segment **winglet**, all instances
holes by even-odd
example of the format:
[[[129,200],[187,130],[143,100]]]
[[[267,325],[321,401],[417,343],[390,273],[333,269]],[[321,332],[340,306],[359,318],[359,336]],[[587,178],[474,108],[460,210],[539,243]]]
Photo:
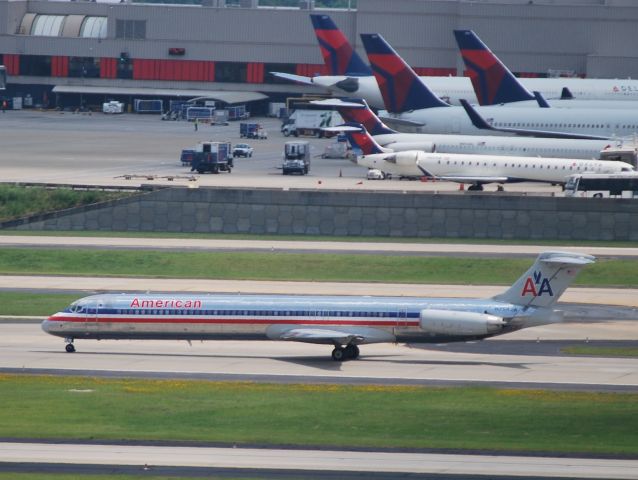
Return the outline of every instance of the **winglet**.
[[[533,93],[536,100],[539,105],[540,108],[552,108],[549,104],[539,91],[534,91]]]
[[[563,100],[570,100],[574,98],[573,94],[572,93],[568,87],[563,87],[561,93],[560,99]]]
[[[311,14],[310,16],[313,26],[321,51],[324,63],[328,69],[330,75],[365,76],[371,76],[372,72],[370,68],[355,51],[346,37],[338,28],[330,16],[322,14]]]
[[[380,34],[360,34],[375,77],[381,92],[386,110],[392,113],[399,113],[414,110],[436,107],[449,107],[449,105],[436,96],[423,82],[413,70],[384,39]]]
[[[472,30],[454,30],[454,34],[463,59],[467,69],[480,105],[489,105],[534,100],[533,94],[523,86],[513,74],[481,40]]]
[[[488,123],[465,99],[460,99],[461,106],[463,107],[470,119],[472,123],[477,129],[486,130],[496,130],[493,126]]]

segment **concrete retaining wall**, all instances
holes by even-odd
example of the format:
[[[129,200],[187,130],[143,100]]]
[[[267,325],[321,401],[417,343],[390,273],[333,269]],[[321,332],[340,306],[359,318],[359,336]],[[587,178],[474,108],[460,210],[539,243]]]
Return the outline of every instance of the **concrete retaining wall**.
[[[289,234],[359,236],[426,237],[563,240],[638,240],[638,200],[588,199],[516,196],[492,193],[475,194],[469,193],[444,194],[422,193],[393,193],[326,191],[204,188],[169,188],[110,203],[102,207],[84,207],[17,225],[7,225],[23,230],[63,230],[142,231],[216,233]]]

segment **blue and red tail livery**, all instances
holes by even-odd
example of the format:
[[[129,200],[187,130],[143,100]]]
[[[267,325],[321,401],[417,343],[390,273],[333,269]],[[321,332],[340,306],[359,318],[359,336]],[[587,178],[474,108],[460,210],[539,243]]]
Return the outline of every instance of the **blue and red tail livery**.
[[[546,295],[553,297],[553,291],[549,279],[543,275],[541,271],[534,271],[532,275],[528,276],[525,280],[521,294],[521,296],[531,295],[535,297]]]
[[[454,34],[459,47],[476,95],[480,105],[490,105],[522,101],[535,100],[534,95],[521,84],[512,73],[493,53],[472,30],[455,30]]]
[[[344,120],[346,122],[361,124],[371,135],[393,134],[397,132],[390,128],[381,121],[374,113],[363,99],[341,99],[347,101],[358,102],[362,103],[360,108],[349,106],[336,106],[337,110]]]
[[[344,132],[353,149],[359,149],[363,155],[367,155],[381,153],[385,153],[388,151],[381,147],[365,129],[361,124],[354,122],[347,122],[343,125],[360,129],[357,131],[346,131]]]
[[[352,47],[348,40],[328,15],[314,14],[310,14],[311,19],[324,61],[330,75],[367,76],[371,76],[372,72]]]
[[[396,113],[428,108],[449,106],[435,95],[421,80],[413,70],[379,34],[361,34],[362,41],[366,50],[372,69],[382,95],[385,107],[389,112]]]

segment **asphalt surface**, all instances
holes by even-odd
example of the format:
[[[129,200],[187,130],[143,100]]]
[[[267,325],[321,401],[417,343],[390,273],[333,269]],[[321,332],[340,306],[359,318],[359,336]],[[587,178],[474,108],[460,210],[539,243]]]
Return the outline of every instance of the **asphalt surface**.
[[[49,183],[139,186],[143,184],[168,185],[289,188],[421,191],[459,191],[458,184],[443,182],[426,182],[393,180],[377,181],[365,181],[367,169],[356,165],[346,159],[323,159],[319,157],[331,139],[302,138],[311,144],[312,162],[310,175],[304,176],[283,176],[280,169],[284,142],[294,138],[284,138],[280,131],[281,120],[269,118],[257,118],[249,120],[263,124],[269,134],[268,140],[248,140],[255,150],[252,158],[237,158],[232,174],[214,174],[195,175],[178,161],[182,149],[191,148],[200,141],[207,140],[243,143],[247,141],[239,137],[239,122],[224,126],[202,126],[195,132],[192,122],[160,121],[159,116],[133,114],[115,115],[25,111],[9,111],[0,117],[0,129],[3,133],[2,149],[0,149],[0,176],[3,182],[44,182]],[[506,191],[521,194],[532,192],[548,195],[563,195],[560,188],[542,184],[524,183],[507,186]],[[497,186],[488,186],[486,191],[495,192]]]
[[[135,465],[152,470],[158,467],[179,467],[230,468],[267,473],[278,470],[301,473],[308,471],[315,475],[324,471],[328,478],[344,478],[336,475],[345,472],[361,475],[367,472],[377,474],[384,473],[391,476],[382,478],[413,478],[408,474],[463,475],[488,475],[492,478],[517,476],[543,478],[571,478],[638,479],[638,460],[550,457],[411,453],[286,449],[268,449],[164,446],[119,445],[12,443],[4,442],[0,444],[0,462],[59,464],[112,465],[120,468],[124,465]]]
[[[593,255],[599,258],[638,258],[638,247],[607,247],[579,246],[559,247],[543,245],[510,245],[498,243],[491,244],[453,243],[431,243],[332,241],[251,240],[230,238],[226,239],[100,237],[82,237],[43,235],[0,235],[0,247],[124,249],[150,249],[170,251],[222,251],[226,252],[241,251],[349,254],[450,256],[459,257],[519,257],[532,258],[542,252],[550,250],[565,250]]]

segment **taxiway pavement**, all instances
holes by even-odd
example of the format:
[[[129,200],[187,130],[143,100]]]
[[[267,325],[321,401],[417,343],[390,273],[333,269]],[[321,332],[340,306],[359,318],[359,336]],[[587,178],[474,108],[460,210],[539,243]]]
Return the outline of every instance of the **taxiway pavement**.
[[[330,359],[330,346],[270,341],[213,341],[188,343],[183,341],[103,341],[75,339],[77,353],[65,353],[63,339],[45,334],[37,323],[0,323],[0,372],[47,373],[132,376],[223,379],[309,383],[449,384],[507,385],[543,388],[638,391],[638,358],[607,358],[552,355],[494,354],[489,351],[470,353],[411,347],[403,344],[378,344],[362,346],[360,360],[338,363]],[[506,342],[505,338],[532,342],[556,338],[551,329],[556,327],[577,337],[590,330],[590,324],[571,324],[533,328],[484,342]],[[634,339],[638,338],[635,322],[624,322],[597,325],[601,337],[618,327],[619,336],[631,335]],[[585,341],[572,340],[576,345]]]
[[[16,462],[57,464],[144,465],[152,471],[153,466],[188,466],[254,469],[258,471],[269,469],[317,472],[388,472],[403,476],[410,473],[422,473],[456,475],[480,474],[489,476],[506,475],[526,477],[561,478],[638,479],[638,460],[597,459],[589,458],[440,454],[348,451],[328,450],[229,448],[127,445],[48,444],[44,443],[18,443],[2,442],[0,446],[0,462]]]
[[[456,256],[534,256],[547,250],[565,250],[593,255],[597,257],[616,257],[623,258],[638,257],[638,247],[605,247],[583,246],[555,247],[536,245],[475,244],[469,243],[412,243],[398,242],[318,241],[260,240],[237,239],[233,238],[220,239],[122,237],[83,237],[44,235],[0,235],[0,247],[80,248],[120,249],[196,250],[217,251],[313,252],[363,254],[445,255]]]

